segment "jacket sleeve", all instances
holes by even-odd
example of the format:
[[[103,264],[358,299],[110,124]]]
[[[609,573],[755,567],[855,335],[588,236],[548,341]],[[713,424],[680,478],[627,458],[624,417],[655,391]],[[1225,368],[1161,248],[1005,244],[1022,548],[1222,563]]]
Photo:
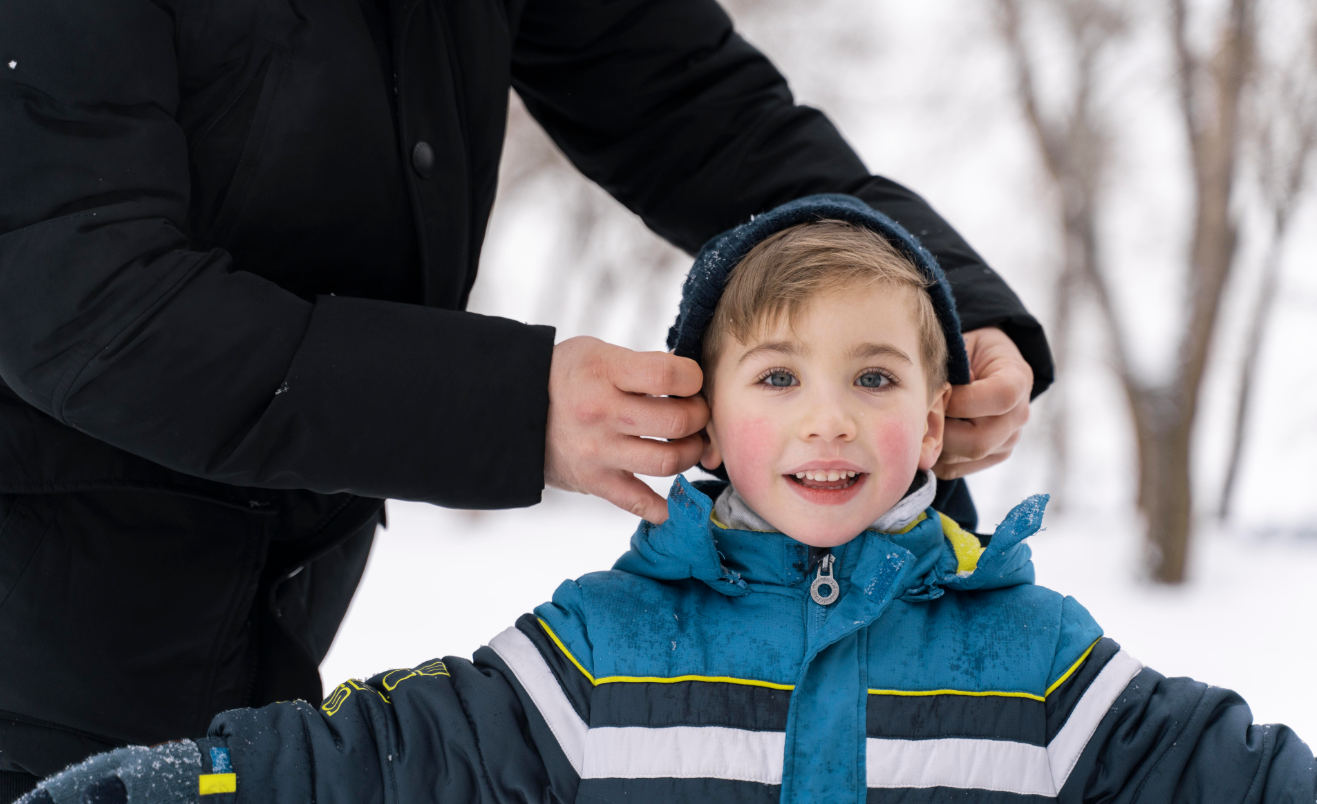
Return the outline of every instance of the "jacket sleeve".
[[[1250,708],[1236,693],[1184,678],[1167,678],[1139,664],[1109,639],[1102,639],[1082,667],[1056,695],[1047,696],[1049,752],[1062,803],[1095,801],[1157,804],[1206,801],[1277,804],[1309,804],[1317,800],[1317,763],[1310,749],[1286,726],[1253,724]]]
[[[571,161],[669,241],[692,253],[710,237],[786,201],[821,191],[855,194],[905,226],[937,256],[953,287],[964,330],[1000,325],[1016,342],[1035,373],[1035,396],[1052,382],[1052,362],[1043,331],[1010,288],[921,197],[895,182],[871,174],[830,121],[820,111],[795,104],[785,79],[765,57],[733,31],[731,20],[714,0],[620,0],[603,4],[589,0],[528,0],[519,21],[514,47],[513,84],[529,109]]]
[[[211,725],[209,737],[222,740],[230,750],[236,779],[236,804],[290,804],[346,802],[501,804],[505,802],[573,802],[577,795],[579,758],[565,754],[583,734],[564,733],[562,706],[575,716],[542,651],[549,641],[528,615],[476,653],[472,661],[448,657],[413,668],[382,673],[366,681],[349,681],[332,690],[318,710],[301,701],[222,713]]]
[[[0,379],[30,406],[97,439],[181,472],[232,484],[415,499],[472,508],[530,505],[540,500],[552,330],[496,318],[339,296],[305,300],[247,271],[224,250],[193,251],[187,232],[189,193],[188,143],[177,121],[180,99],[172,15],[152,0],[10,0],[0,4],[0,49],[16,66],[0,65],[0,329]]]

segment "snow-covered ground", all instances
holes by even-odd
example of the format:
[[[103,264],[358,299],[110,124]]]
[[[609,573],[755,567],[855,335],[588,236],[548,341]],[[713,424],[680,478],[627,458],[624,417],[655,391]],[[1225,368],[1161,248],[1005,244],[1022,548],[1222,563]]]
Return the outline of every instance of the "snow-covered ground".
[[[1108,633],[1149,666],[1169,675],[1187,675],[1238,691],[1249,701],[1259,722],[1285,722],[1317,746],[1317,697],[1307,682],[1317,661],[1317,538],[1208,533],[1198,542],[1191,582],[1175,591],[1152,585],[1134,574],[1140,542],[1131,523],[1076,518],[1045,520],[1045,530],[1031,539],[1039,583],[1075,596],[1091,611]],[[555,491],[538,508],[473,514],[419,504],[390,502],[389,527],[377,540],[364,583],[321,673],[327,685],[444,655],[469,656],[474,650],[550,595],[561,580],[608,567],[625,550],[636,519],[597,500]]]

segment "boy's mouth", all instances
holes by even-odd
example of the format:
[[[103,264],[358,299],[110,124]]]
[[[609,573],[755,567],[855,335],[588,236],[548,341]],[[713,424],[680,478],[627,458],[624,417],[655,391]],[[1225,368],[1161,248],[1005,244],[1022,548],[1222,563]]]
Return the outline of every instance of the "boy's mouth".
[[[862,479],[865,473],[845,470],[812,470],[800,472],[787,476],[790,481],[809,489],[827,491],[839,491],[847,489],[853,486]]]

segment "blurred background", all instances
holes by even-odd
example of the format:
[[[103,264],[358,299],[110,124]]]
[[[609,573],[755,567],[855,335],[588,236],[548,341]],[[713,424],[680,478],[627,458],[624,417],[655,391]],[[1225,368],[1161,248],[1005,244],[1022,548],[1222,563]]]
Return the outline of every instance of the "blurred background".
[[[1011,460],[969,480],[986,532],[1028,493],[1052,494],[1044,531],[1031,539],[1039,583],[1077,597],[1113,637],[1152,668],[1236,689],[1252,704],[1258,722],[1287,722],[1317,745],[1317,693],[1304,683],[1317,660],[1317,248],[1317,8],[1310,0],[974,0],[732,0],[724,4],[744,36],[766,52],[789,79],[799,102],[825,109],[873,171],[906,184],[927,197],[1007,280],[1046,327],[1058,366],[1058,383],[1033,404],[1031,423]],[[607,568],[624,551],[637,520],[599,500],[548,490],[541,506],[516,512],[463,512],[392,500],[361,589],[322,671],[326,685],[443,655],[465,656],[552,594],[561,579]],[[690,258],[653,236],[635,217],[574,171],[513,95],[498,198],[471,310],[556,326],[558,340],[586,333],[638,350],[661,350]]]

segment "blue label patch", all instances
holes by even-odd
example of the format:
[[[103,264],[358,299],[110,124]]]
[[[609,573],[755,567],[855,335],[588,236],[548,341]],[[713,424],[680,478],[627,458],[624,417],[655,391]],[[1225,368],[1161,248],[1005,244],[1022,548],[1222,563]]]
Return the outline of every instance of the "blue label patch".
[[[231,762],[230,752],[227,747],[211,747],[209,750],[212,767],[211,772],[215,774],[228,773],[234,773]]]

